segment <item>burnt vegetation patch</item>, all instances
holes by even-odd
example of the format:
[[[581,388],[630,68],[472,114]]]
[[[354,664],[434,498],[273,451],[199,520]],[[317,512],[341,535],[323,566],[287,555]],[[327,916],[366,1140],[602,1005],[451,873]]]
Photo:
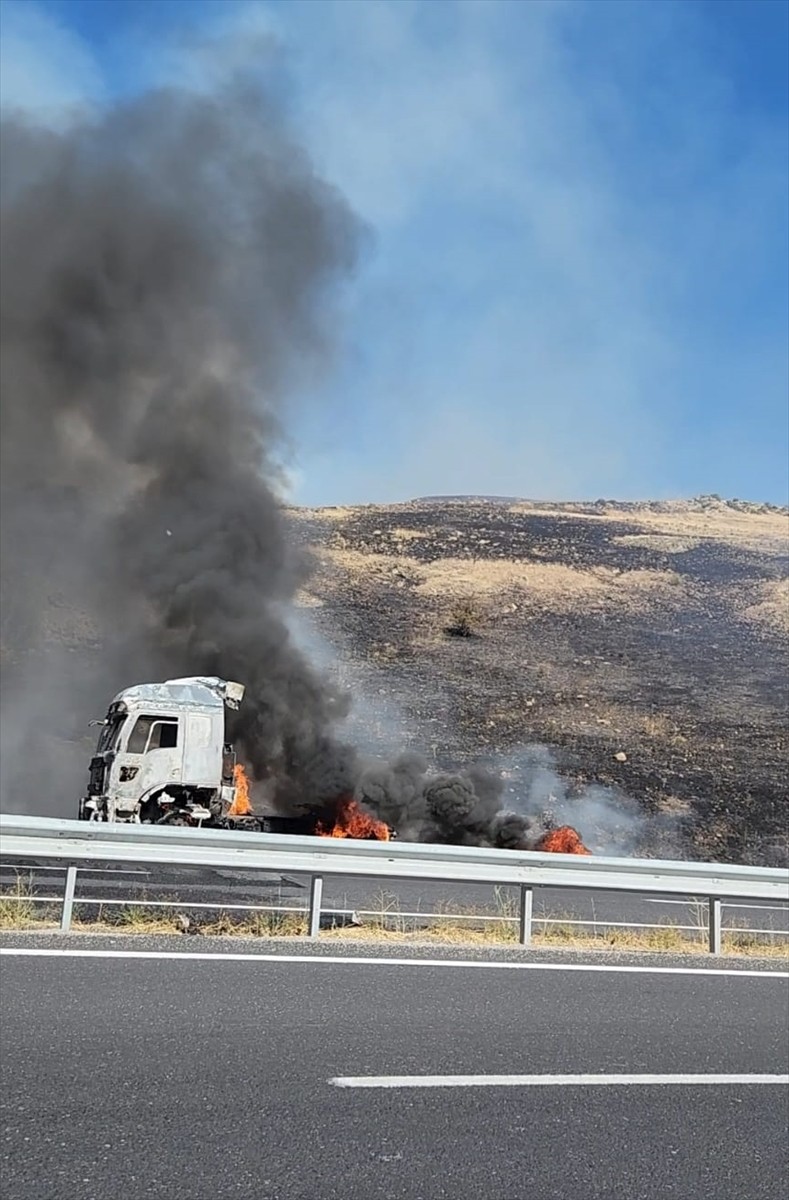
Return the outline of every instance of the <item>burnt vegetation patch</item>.
[[[480,606],[470,599],[462,599],[453,603],[450,609],[448,621],[444,628],[444,632],[448,637],[461,638],[475,638],[481,635],[485,614]]]
[[[789,644],[789,605],[784,600],[789,572],[789,513],[772,507],[706,498],[683,504],[625,505],[549,505],[467,498],[332,510],[290,510],[292,537],[312,547],[320,565],[308,589],[319,602],[309,612],[322,634],[367,671],[366,688],[398,710],[397,730],[384,720],[373,733],[425,751],[436,764],[506,761],[530,744],[549,747],[570,795],[595,784],[628,797],[646,818],[636,852],[776,864],[787,862],[786,775]],[[376,722],[358,706],[354,720]]]

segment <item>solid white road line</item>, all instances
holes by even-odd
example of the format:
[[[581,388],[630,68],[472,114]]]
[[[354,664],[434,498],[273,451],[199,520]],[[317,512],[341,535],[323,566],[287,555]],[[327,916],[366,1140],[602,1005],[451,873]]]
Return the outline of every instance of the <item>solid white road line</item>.
[[[766,1074],[578,1074],[574,1075],[496,1075],[386,1076],[336,1077],[328,1081],[331,1085],[342,1088],[394,1089],[403,1088],[506,1087],[578,1086],[684,1085],[789,1085],[789,1075]]]
[[[40,957],[178,961],[295,963],[315,965],[379,966],[552,971],[742,977],[766,979],[789,979],[789,971],[692,967],[522,961],[368,957],[312,954],[216,953],[209,952],[120,950],[72,948],[0,947],[0,957]]]

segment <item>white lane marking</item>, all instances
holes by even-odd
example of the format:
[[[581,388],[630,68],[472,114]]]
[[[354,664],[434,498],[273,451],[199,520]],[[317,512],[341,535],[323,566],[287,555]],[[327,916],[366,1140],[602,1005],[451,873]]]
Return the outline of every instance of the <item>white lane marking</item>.
[[[0,947],[0,956],[15,957],[63,957],[141,960],[293,963],[366,966],[388,966],[586,972],[688,975],[789,979],[789,971],[718,968],[544,962],[455,960],[448,959],[399,958],[298,954],[228,953],[173,951],[150,951],[66,948]]]
[[[578,1074],[574,1075],[480,1075],[336,1077],[328,1080],[329,1084],[341,1088],[393,1089],[398,1088],[505,1087],[573,1086],[694,1085],[789,1085],[789,1074]]]

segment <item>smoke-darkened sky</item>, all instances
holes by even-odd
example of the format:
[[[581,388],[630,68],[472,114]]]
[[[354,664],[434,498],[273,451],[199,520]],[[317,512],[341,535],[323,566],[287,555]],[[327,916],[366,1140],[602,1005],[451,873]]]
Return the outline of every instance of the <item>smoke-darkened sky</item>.
[[[684,0],[649,3],[434,3],[340,0],[241,3],[7,0],[3,5],[3,104],[23,103],[59,124],[76,103],[100,110],[117,97],[164,81],[208,89],[230,62],[264,65],[320,173],[337,185],[370,230],[354,289],[346,298],[345,338],[334,374],[310,383],[289,419],[295,450],[289,466],[296,498],[311,503],[363,502],[453,491],[567,497],[660,497],[705,492],[787,502],[787,5]]]

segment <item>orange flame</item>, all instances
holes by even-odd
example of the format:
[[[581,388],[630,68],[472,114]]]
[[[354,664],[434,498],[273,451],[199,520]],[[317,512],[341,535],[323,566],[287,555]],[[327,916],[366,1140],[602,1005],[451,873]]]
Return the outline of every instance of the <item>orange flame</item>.
[[[372,839],[386,841],[390,840],[390,831],[387,825],[363,810],[353,796],[346,796],[339,801],[333,826],[328,828],[320,823],[316,826],[316,834],[321,837],[346,838],[365,840]]]
[[[235,764],[233,771],[234,783],[236,790],[235,798],[227,811],[227,816],[243,816],[252,814],[252,807],[249,795],[249,781],[244,768],[242,764]]]
[[[585,855],[591,855],[592,852],[585,847],[577,831],[570,826],[563,826],[545,833],[534,849],[544,852]]]

